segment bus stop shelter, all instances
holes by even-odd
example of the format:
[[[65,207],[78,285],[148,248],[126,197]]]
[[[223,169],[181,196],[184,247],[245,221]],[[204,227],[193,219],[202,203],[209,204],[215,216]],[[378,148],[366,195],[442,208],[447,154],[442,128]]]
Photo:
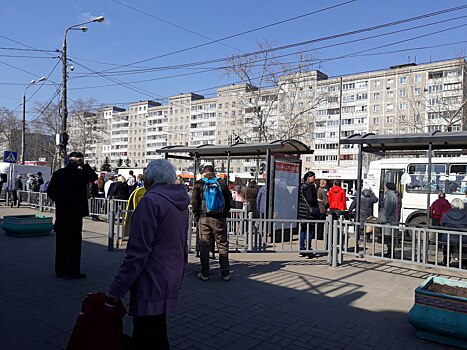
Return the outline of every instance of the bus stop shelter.
[[[376,135],[371,133],[363,134],[355,134],[340,140],[340,145],[353,145],[358,146],[358,162],[357,189],[361,189],[362,184],[363,156],[363,152],[370,153],[381,156],[394,155],[409,157],[422,152],[427,156],[428,160],[427,173],[429,184],[431,180],[432,170],[432,158],[434,150],[450,150],[467,151],[467,132],[445,132],[435,131],[431,133]],[[428,191],[427,198],[427,226],[429,223],[430,191]],[[360,217],[360,195],[357,199],[356,217]]]
[[[197,146],[166,146],[156,151],[164,155],[166,159],[170,158],[190,160],[194,161],[194,172],[195,178],[199,163],[202,160],[227,159],[227,178],[231,172],[230,165],[232,159],[265,158],[267,172],[266,183],[267,189],[273,188],[272,184],[274,180],[276,165],[280,160],[301,165],[300,157],[303,154],[313,154],[314,152],[307,145],[300,141],[292,139],[286,140],[277,140],[269,142],[259,143],[237,143],[230,145],[215,145],[209,144]],[[268,219],[271,215],[273,202],[273,191],[267,190],[266,212]],[[293,168],[298,170],[298,180],[300,177],[301,166],[297,166]]]

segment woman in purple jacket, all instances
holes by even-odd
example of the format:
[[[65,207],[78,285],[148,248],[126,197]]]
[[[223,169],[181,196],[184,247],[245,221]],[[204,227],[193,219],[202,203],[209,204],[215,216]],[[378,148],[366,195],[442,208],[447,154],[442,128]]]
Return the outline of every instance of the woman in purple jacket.
[[[188,207],[189,199],[184,186],[175,184],[176,178],[175,168],[165,159],[157,159],[148,164],[145,180],[146,193],[139,203],[134,213],[129,239],[124,260],[107,294],[107,302],[112,305],[120,298],[124,297],[130,291],[129,315],[133,316],[133,324],[132,345],[137,349],[169,349],[167,333],[166,314],[174,311],[177,305],[178,293],[181,286],[187,258]]]

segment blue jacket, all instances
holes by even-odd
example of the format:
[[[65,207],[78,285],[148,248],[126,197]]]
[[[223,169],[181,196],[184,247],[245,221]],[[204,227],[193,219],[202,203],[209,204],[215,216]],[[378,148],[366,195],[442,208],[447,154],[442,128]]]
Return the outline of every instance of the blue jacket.
[[[256,203],[258,210],[261,215],[263,215],[265,214],[266,206],[266,186],[262,186],[258,191],[258,193],[256,199]]]

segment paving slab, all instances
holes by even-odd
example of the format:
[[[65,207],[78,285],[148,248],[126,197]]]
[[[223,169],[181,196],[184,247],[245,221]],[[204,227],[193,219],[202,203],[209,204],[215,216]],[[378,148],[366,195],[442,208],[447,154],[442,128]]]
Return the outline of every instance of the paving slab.
[[[392,262],[383,262],[346,258],[345,263],[337,268],[330,268],[324,258],[307,260],[290,253],[230,253],[232,276],[231,282],[221,281],[218,262],[211,261],[213,276],[206,283],[195,278],[200,268],[198,259],[191,253],[180,296],[180,304],[177,313],[168,318],[169,336],[172,349],[402,349],[449,349],[449,347],[416,339],[414,329],[407,323],[407,313],[413,304],[414,290],[427,276],[435,274],[464,280],[467,276]],[[124,250],[107,251],[107,223],[86,220],[83,233],[82,268],[89,278],[81,280],[56,279],[54,272],[55,235],[24,238],[9,237],[0,231],[0,268],[2,280],[0,284],[0,349],[29,349],[42,350],[65,349],[83,299],[87,293],[107,290],[124,256]],[[32,209],[0,206],[0,216],[39,213]],[[132,325],[130,316],[124,318],[125,333],[131,333]]]

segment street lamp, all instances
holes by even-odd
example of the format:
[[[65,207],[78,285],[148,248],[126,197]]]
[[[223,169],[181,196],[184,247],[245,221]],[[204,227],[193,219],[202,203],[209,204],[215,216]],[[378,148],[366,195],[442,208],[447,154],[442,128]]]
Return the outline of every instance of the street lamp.
[[[22,124],[22,128],[21,149],[21,157],[20,161],[24,166],[25,158],[25,143],[26,123],[26,92],[29,87],[33,85],[37,82],[41,82],[46,80],[46,77],[42,77],[37,80],[32,80],[26,87],[24,91],[23,98],[23,103]]]
[[[98,17],[94,18],[89,21],[78,24],[71,26],[65,30],[64,35],[63,45],[62,52],[62,88],[61,111],[61,132],[59,140],[60,151],[60,155],[64,166],[66,166],[68,136],[66,132],[67,128],[67,120],[68,116],[67,103],[67,47],[66,36],[69,30],[82,30],[80,31],[85,32],[89,29],[83,25],[95,22],[103,22],[105,18],[102,16]]]

